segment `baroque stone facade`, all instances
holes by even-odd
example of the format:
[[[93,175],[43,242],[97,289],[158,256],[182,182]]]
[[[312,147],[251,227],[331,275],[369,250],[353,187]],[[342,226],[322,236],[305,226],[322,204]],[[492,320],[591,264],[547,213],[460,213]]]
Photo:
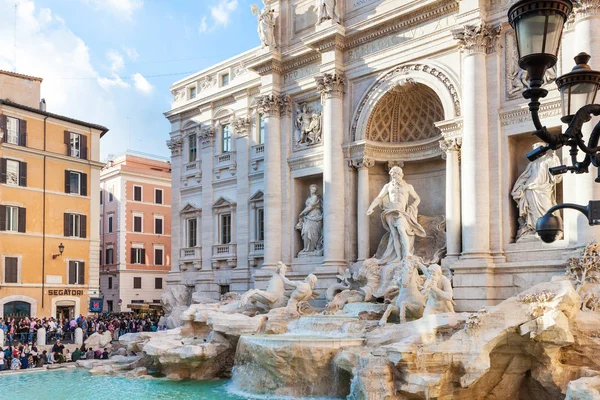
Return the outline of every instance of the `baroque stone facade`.
[[[476,310],[511,296],[563,270],[570,249],[598,236],[597,231],[567,212],[563,239],[549,247],[536,240],[516,243],[519,212],[509,193],[529,164],[524,155],[533,143],[531,119],[520,93],[528,81],[516,66],[514,36],[506,17],[510,1],[490,0],[483,9],[469,1],[352,0],[329,2],[337,8],[314,10],[314,0],[273,0],[267,10],[255,9],[263,45],[172,84],[173,106],[164,114],[173,126],[167,143],[172,153],[173,183],[173,254],[169,285],[186,285],[211,298],[223,292],[265,288],[279,260],[290,266],[287,276],[298,281],[311,272],[318,277],[317,292],[323,293],[354,262],[373,257],[384,232],[378,217],[367,217],[368,206],[388,179],[388,172],[394,165],[403,167],[404,178],[420,196],[419,213],[445,218],[447,245],[443,266],[454,270],[453,285],[457,311]],[[557,71],[547,74],[546,88],[550,91],[541,108],[542,123],[550,129],[561,129],[559,93],[552,82],[557,72],[570,70],[573,56],[581,51],[600,55],[599,42],[592,40],[598,27],[596,1],[582,1],[564,36]],[[322,197],[322,253],[306,251],[301,229],[295,229],[310,190]],[[586,204],[589,198],[600,198],[592,176],[568,176],[556,188],[557,201]]]

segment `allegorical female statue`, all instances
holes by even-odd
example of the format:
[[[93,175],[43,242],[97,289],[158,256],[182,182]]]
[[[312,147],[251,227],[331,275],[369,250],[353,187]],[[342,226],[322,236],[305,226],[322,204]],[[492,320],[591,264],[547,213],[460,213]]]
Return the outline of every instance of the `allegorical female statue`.
[[[318,187],[313,183],[310,187],[310,194],[305,203],[305,207],[299,216],[299,221],[296,226],[296,230],[300,230],[304,245],[303,250],[299,252],[299,255],[315,255],[319,256],[323,255],[323,223],[322,198],[317,194]]]
[[[334,22],[339,23],[339,16],[337,8],[337,0],[316,0],[317,18],[317,25],[326,20],[333,19]]]
[[[259,37],[262,43],[263,47],[276,48],[275,33],[275,18],[273,9],[269,8],[270,2],[269,0],[263,0],[263,7],[261,11],[257,5],[251,5],[251,10],[254,15],[257,15],[258,21],[258,31]]]
[[[369,207],[366,215],[371,215],[377,205],[382,208],[381,218],[383,226],[387,232],[382,239],[379,249],[385,248],[382,254],[375,255],[380,264],[399,262],[414,254],[414,242],[415,236],[425,237],[426,233],[421,225],[417,222],[418,208],[420,200],[412,185],[403,180],[403,170],[399,167],[394,165],[389,172],[390,182],[385,185]],[[415,200],[410,205],[408,201],[411,197]]]
[[[552,175],[548,169],[562,164],[554,152],[548,152],[544,155],[529,164],[526,169],[517,180],[512,190],[511,194],[519,209],[519,227],[516,237],[518,241],[527,237],[535,237],[537,220],[547,212],[552,206],[556,205],[556,185],[562,181],[562,175]],[[544,145],[544,143],[534,143],[533,149]]]

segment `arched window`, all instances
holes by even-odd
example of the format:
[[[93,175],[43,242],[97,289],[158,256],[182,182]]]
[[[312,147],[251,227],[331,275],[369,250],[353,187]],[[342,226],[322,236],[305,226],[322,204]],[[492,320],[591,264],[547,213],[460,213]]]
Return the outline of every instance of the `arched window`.
[[[27,317],[30,317],[31,313],[31,304],[21,301],[15,301],[4,304],[3,314],[5,319],[12,318],[19,319]]]

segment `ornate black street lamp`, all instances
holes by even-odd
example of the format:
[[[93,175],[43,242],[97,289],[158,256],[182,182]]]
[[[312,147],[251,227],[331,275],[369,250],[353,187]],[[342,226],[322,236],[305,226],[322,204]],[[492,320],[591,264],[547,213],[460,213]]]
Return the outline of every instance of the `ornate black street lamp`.
[[[590,165],[600,167],[600,148],[598,144],[600,137],[600,123],[596,125],[586,145],[581,129],[583,124],[590,121],[592,115],[600,116],[600,105],[594,104],[597,99],[600,86],[600,72],[592,70],[587,63],[591,57],[584,52],[575,57],[576,65],[572,71],[558,78],[556,82],[561,95],[563,116],[561,120],[569,125],[565,133],[551,133],[542,125],[539,117],[540,99],[546,97],[548,91],[542,87],[544,76],[547,70],[555,65],[565,22],[573,8],[573,2],[569,0],[520,0],[509,9],[508,16],[511,25],[515,31],[519,56],[519,66],[527,71],[530,79],[530,87],[523,92],[523,96],[530,100],[529,107],[536,130],[534,134],[548,144],[527,154],[527,157],[531,162],[542,156],[549,150],[556,150],[564,146],[570,146],[571,166],[564,165],[549,169],[553,176],[571,171],[578,174],[587,173]],[[600,201],[590,201],[587,207],[574,204],[560,204],[550,209],[537,223],[537,231],[544,242],[553,242],[562,230],[562,220],[553,214],[557,210],[567,208],[578,210],[586,216],[590,225],[600,225]],[[579,150],[586,156],[582,161],[578,160]],[[600,183],[600,169],[596,181]]]

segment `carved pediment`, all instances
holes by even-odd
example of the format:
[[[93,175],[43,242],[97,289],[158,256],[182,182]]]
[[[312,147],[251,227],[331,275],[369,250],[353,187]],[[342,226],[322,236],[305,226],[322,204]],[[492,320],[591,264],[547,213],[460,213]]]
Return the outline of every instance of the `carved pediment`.
[[[249,202],[256,202],[263,201],[264,199],[264,195],[263,191],[259,190],[254,194],[254,195],[250,197]]]
[[[220,197],[213,205],[213,209],[220,208],[229,208],[236,207],[237,203],[232,200],[225,197]]]
[[[189,202],[181,209],[180,213],[183,214],[193,213],[197,213],[202,211],[201,207],[199,207],[193,203]]]

